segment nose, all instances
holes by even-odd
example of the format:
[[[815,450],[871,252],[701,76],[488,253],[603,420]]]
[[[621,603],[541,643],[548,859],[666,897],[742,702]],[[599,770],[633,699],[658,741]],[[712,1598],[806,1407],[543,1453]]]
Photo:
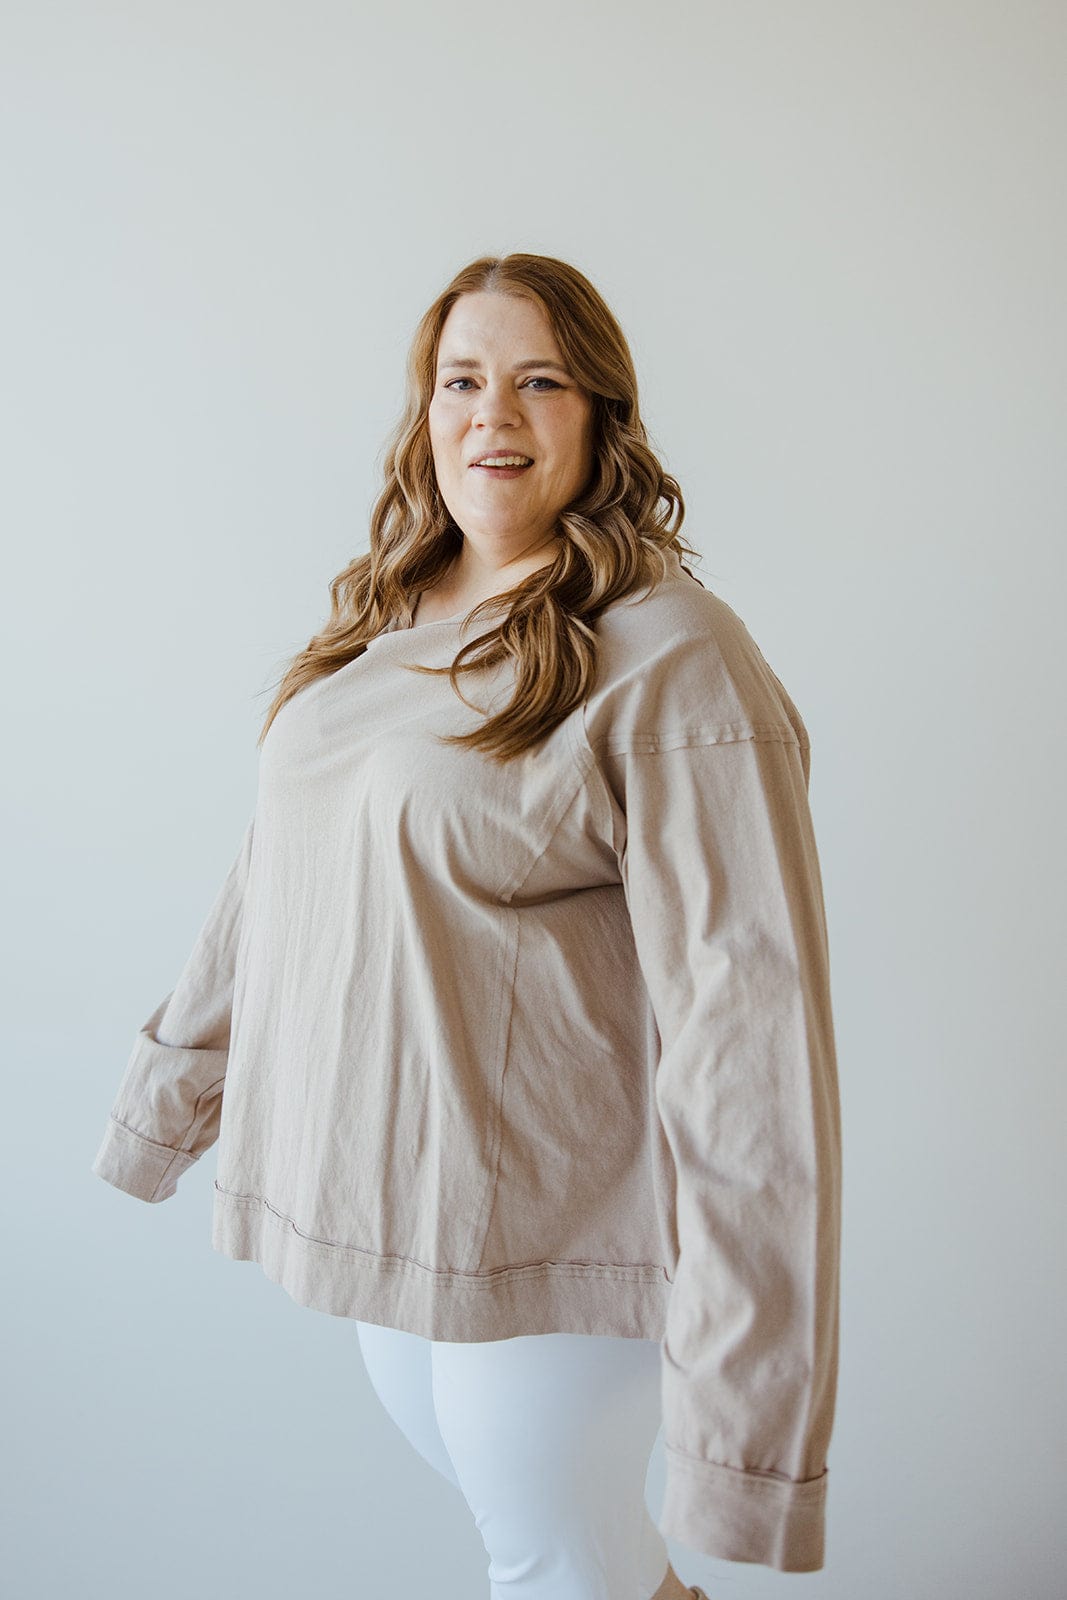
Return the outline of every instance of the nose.
[[[490,427],[498,426],[504,423],[521,423],[521,413],[518,401],[510,386],[490,384],[486,385],[472,414],[475,424]]]

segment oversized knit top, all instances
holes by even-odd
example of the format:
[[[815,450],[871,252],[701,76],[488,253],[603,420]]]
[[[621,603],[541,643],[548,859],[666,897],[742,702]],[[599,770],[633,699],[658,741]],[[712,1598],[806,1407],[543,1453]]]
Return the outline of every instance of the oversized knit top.
[[[277,714],[260,749],[255,811],[182,972],[138,1033],[92,1171],[145,1202],[171,1197],[181,1174],[217,1141],[212,1245],[230,1258],[255,1262],[301,1306],[449,1341],[480,1341],[556,1331],[661,1340],[666,1489],[659,1529],[703,1554],[801,1572],[824,1566],[827,1463],[837,1384],[841,1134],[823,891],[808,798],[809,738],[799,713],[737,614],[666,551],[667,576],[606,607],[599,620],[595,688],[539,745],[506,764],[436,737],[471,729],[510,697],[512,662],[459,678],[468,707],[443,677],[405,672],[407,662],[448,665],[460,644],[494,626],[492,615],[387,627],[351,662],[303,687]]]

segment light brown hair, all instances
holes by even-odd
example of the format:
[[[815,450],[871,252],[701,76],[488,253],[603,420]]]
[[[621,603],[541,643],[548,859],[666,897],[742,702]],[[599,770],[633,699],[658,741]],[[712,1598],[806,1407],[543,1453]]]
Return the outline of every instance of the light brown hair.
[[[477,259],[459,271],[420,319],[408,354],[405,409],[386,443],[385,484],[372,510],[368,553],[356,557],[330,584],[331,614],[325,625],[291,661],[277,689],[257,742],[261,745],[276,714],[303,686],[353,661],[388,624],[410,625],[417,594],[442,578],[461,548],[463,538],[439,495],[427,423],[442,327],[456,299],[469,292],[488,291],[531,297],[546,313],[566,366],[593,403],[593,471],[584,492],[558,515],[558,555],[508,591],[508,606],[497,627],[462,646],[449,667],[409,666],[412,671],[447,675],[460,698],[459,676],[514,658],[516,689],[506,705],[471,732],[441,737],[507,761],[536,745],[590,693],[596,679],[596,619],[607,605],[664,576],[663,549],[697,555],[677,534],[686,513],[679,483],[663,469],[649,442],[639,411],[636,374],[625,335],[601,295],[578,269],[557,258],[522,253]],[[494,596],[471,609],[470,618],[502,602]]]

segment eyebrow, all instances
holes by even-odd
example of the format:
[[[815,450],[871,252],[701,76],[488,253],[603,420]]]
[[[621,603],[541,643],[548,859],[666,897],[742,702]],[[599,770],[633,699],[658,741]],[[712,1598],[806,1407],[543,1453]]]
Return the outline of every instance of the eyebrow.
[[[530,359],[515,364],[512,370],[516,372],[536,368],[549,368],[560,372],[569,375],[566,367],[552,360]],[[440,363],[440,369],[451,368],[476,368],[480,365],[477,360],[466,358],[453,358]]]

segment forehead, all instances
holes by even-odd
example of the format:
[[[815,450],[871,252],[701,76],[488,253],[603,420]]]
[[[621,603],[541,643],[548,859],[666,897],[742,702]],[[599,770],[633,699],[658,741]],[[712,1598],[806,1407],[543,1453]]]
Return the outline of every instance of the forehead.
[[[539,303],[524,297],[492,292],[478,292],[461,296],[450,309],[441,331],[438,350],[438,363],[457,357],[469,359],[481,354],[497,352],[515,359],[544,357],[558,360],[561,356],[546,314]]]

